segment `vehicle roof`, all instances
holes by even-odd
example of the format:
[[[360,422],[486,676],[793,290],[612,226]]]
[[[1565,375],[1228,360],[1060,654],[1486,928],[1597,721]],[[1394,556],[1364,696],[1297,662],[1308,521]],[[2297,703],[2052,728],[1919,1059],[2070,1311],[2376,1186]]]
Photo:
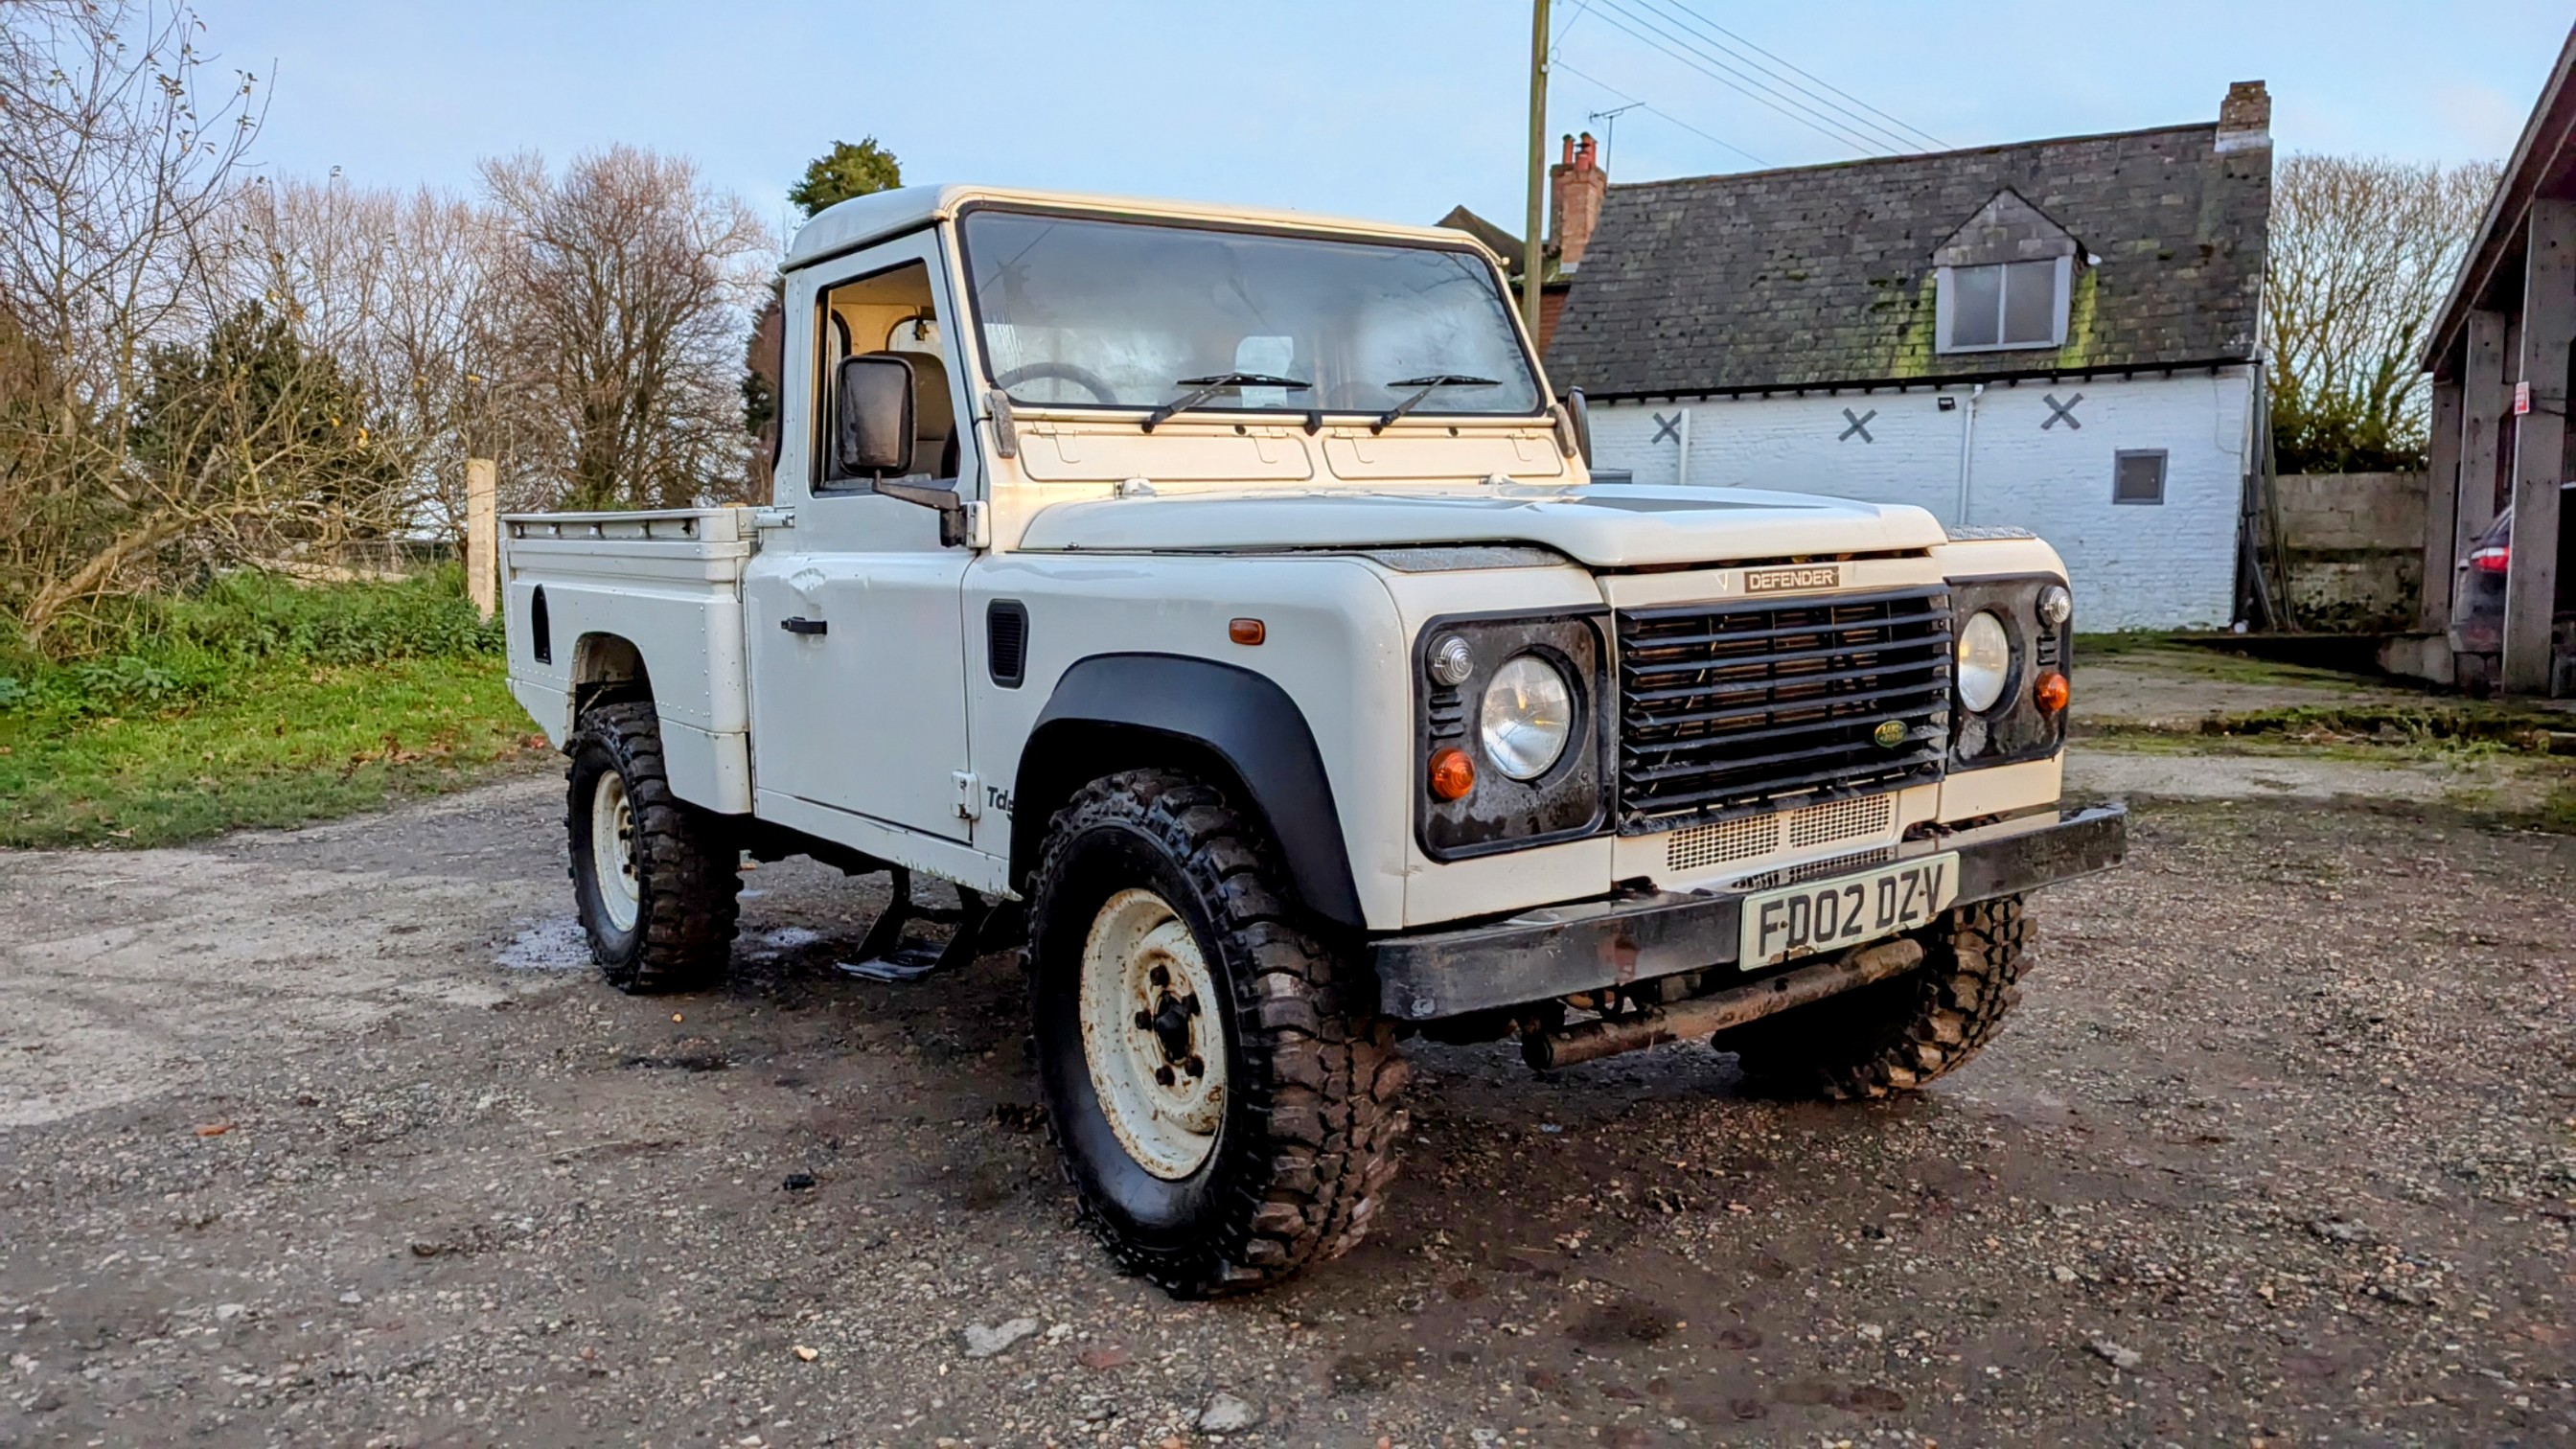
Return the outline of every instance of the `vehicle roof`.
[[[1291,210],[950,183],[902,187],[842,201],[817,214],[795,233],[781,267],[787,271],[952,216],[969,203],[983,202],[1173,220],[1206,221],[1470,246],[1492,258],[1489,251],[1464,232],[1442,228],[1324,216]]]

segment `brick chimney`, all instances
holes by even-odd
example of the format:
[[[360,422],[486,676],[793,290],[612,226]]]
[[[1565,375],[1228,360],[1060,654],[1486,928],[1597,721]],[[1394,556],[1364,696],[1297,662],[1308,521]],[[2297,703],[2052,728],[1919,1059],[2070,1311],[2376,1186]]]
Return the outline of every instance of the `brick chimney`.
[[[1578,139],[1570,134],[1563,138],[1562,161],[1551,168],[1551,230],[1562,271],[1576,271],[1599,219],[1607,185],[1606,173],[1598,167],[1595,139],[1587,132]]]
[[[2232,83],[2223,101],[2216,128],[2216,149],[2222,153],[2244,150],[2268,149],[2272,143],[2269,128],[2271,103],[2264,81],[2255,80]]]

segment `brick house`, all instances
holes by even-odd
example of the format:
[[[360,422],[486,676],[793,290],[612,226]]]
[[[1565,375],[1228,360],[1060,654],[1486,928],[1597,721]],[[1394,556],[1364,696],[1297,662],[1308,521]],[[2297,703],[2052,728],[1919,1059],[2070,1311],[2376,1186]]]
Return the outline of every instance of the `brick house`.
[[[1738,175],[1612,185],[1591,165],[1556,167],[1559,267],[1572,286],[1544,344],[1552,382],[1586,391],[1599,464],[1646,482],[1780,488],[1923,506],[1951,525],[2032,528],[2068,558],[2085,629],[2221,627],[2236,617],[2243,511],[2259,463],[2261,294],[2270,198],[2269,99],[2260,81],[2231,86],[2216,122]]]

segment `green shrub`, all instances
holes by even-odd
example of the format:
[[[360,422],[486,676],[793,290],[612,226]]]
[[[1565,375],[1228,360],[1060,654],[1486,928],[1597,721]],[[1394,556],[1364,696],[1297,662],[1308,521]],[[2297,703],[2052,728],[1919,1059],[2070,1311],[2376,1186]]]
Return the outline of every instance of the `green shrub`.
[[[450,566],[399,582],[304,586],[273,576],[245,572],[220,576],[194,597],[164,604],[154,632],[168,648],[203,651],[246,659],[283,659],[334,665],[376,663],[394,659],[460,657],[500,652],[503,638],[498,620],[482,622],[463,596],[461,571]]]
[[[0,710],[46,710],[77,716],[164,707],[227,693],[243,675],[265,665],[354,666],[412,659],[453,659],[497,655],[504,649],[501,622],[480,620],[463,596],[461,570],[451,566],[398,582],[356,582],[307,586],[274,575],[240,572],[216,576],[191,596],[151,600],[125,614],[113,632],[96,637],[86,657],[59,664],[0,654]]]

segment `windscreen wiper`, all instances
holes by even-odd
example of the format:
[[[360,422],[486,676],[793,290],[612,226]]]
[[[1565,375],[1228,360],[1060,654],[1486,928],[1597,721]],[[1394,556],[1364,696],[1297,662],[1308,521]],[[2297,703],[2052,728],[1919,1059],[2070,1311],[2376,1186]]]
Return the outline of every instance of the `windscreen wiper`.
[[[1371,425],[1371,433],[1378,433],[1404,416],[1437,389],[1450,386],[1499,386],[1499,380],[1469,375],[1438,374],[1397,380],[1384,385],[1389,388],[1413,388],[1418,389],[1378,417]]]
[[[1238,371],[1176,380],[1175,386],[1191,387],[1195,390],[1150,412],[1142,422],[1142,431],[1149,433],[1176,414],[1196,406],[1220,392],[1247,386],[1259,386],[1298,390],[1311,389],[1312,383],[1270,374]]]

